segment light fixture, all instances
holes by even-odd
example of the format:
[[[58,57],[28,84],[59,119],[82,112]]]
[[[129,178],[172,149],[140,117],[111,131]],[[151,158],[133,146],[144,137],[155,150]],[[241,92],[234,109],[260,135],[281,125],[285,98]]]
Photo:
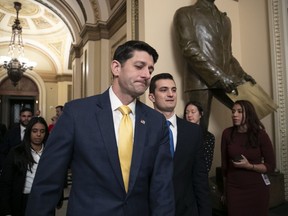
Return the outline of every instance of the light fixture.
[[[18,2],[14,2],[14,7],[16,11],[16,18],[13,25],[12,26],[12,33],[9,45],[9,49],[8,53],[10,57],[4,56],[0,56],[0,61],[1,67],[4,67],[7,71],[8,76],[14,86],[18,85],[18,81],[22,78],[23,74],[27,69],[31,70],[36,66],[36,62],[31,62],[24,58],[24,47],[22,37],[22,28],[20,24],[20,20],[18,18],[19,12],[21,9],[22,4]]]

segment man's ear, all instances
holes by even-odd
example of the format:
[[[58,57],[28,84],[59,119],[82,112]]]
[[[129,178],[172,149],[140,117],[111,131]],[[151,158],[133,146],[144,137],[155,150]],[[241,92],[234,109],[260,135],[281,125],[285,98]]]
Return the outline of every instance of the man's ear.
[[[149,93],[148,98],[149,96],[150,101],[154,103],[155,101],[155,97],[153,93]]]
[[[120,73],[121,69],[121,65],[120,62],[116,61],[118,60],[113,60],[111,63],[111,70],[114,77],[118,77]]]

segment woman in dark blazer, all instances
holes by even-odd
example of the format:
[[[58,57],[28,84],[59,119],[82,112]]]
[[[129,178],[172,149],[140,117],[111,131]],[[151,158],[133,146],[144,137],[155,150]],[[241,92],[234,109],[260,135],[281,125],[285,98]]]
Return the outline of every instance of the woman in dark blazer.
[[[41,117],[33,117],[30,121],[26,128],[24,138],[21,144],[16,146],[11,149],[4,163],[2,173],[0,177],[0,216],[8,215],[19,216],[24,216],[25,212],[26,203],[30,192],[37,167],[42,152],[49,133],[47,124],[45,120]]]

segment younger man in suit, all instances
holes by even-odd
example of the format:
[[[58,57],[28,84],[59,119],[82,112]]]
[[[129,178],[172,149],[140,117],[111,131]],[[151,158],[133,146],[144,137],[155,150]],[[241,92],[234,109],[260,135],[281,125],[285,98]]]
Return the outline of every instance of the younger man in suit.
[[[47,216],[52,215],[61,194],[67,169],[71,163],[72,185],[69,197],[67,212],[68,216],[90,215],[113,216],[174,216],[174,199],[172,177],[173,163],[169,150],[169,133],[164,116],[136,99],[143,94],[149,86],[151,75],[158,57],[156,50],[146,43],[141,41],[128,41],[116,49],[111,65],[113,77],[112,86],[102,94],[72,101],[65,104],[62,114],[49,137],[39,163],[30,195],[25,215]],[[126,153],[125,162],[122,156],[123,142],[119,138],[122,131],[121,123],[124,116],[128,123],[131,141],[125,143],[130,145],[125,148],[131,150],[133,155]],[[121,114],[123,105],[125,105],[126,110],[130,109],[130,113]]]
[[[208,176],[203,155],[202,136],[201,128],[196,124],[191,123],[177,117],[174,110],[177,103],[177,90],[175,82],[172,75],[168,73],[162,73],[154,76],[151,80],[149,91],[149,98],[153,103],[155,109],[164,115],[169,123],[173,138],[171,144],[173,152],[172,152],[174,164],[174,171],[173,178],[175,198],[176,208],[176,216],[211,216],[212,214],[209,191],[208,180]]]

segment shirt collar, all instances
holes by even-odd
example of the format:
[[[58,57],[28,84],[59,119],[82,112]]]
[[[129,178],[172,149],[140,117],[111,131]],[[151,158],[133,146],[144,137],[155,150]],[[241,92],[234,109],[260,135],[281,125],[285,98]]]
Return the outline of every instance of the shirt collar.
[[[40,155],[41,155],[44,149],[44,145],[42,143],[41,150],[37,152],[31,147],[32,154],[33,153]]]
[[[24,132],[26,128],[25,126],[24,128],[24,126],[20,124],[21,133],[22,132]]]
[[[176,114],[175,113],[168,119],[167,120],[171,122],[171,126],[174,127],[176,127],[177,123],[176,122]]]
[[[109,89],[109,95],[110,99],[111,107],[113,111],[117,110],[119,107],[123,105],[119,98],[117,97],[112,88],[112,85]],[[130,109],[133,115],[135,115],[135,109],[136,103],[136,99],[134,100],[129,104],[128,105],[128,106]]]

